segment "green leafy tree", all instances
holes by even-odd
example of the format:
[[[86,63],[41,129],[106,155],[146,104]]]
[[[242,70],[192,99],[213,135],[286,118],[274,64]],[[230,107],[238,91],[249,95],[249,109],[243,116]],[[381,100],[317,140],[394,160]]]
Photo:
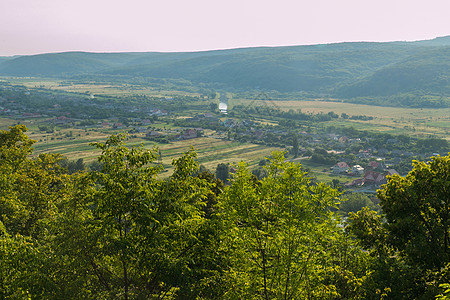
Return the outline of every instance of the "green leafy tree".
[[[389,289],[389,297],[397,299],[430,299],[439,293],[439,285],[450,281],[449,260],[449,221],[450,156],[442,157],[433,157],[428,163],[415,161],[413,170],[405,177],[395,175],[389,178],[388,183],[377,193],[383,213],[379,215],[375,212],[365,208],[356,213],[350,213],[350,225],[346,228],[355,235],[363,248],[369,250],[376,259],[371,268],[373,272],[372,278],[374,287],[380,290]]]
[[[80,283],[72,279],[72,288],[81,286],[79,293],[88,298],[120,297],[124,299],[139,298],[168,298],[181,297],[194,298],[202,293],[211,294],[205,282],[212,281],[220,271],[211,261],[218,257],[214,253],[215,231],[211,229],[213,221],[204,217],[211,186],[210,181],[194,175],[198,167],[195,161],[196,154],[192,150],[173,162],[174,173],[166,179],[162,180],[156,178],[161,169],[157,162],[157,149],[148,150],[141,147],[129,148],[124,144],[125,135],[111,136],[105,143],[94,143],[102,152],[99,160],[103,166],[100,171],[92,171],[86,174],[78,174],[78,189],[65,206],[65,211],[58,223],[61,232],[55,239],[59,256],[68,258],[69,263],[64,266],[72,278],[77,278],[75,273],[87,274]],[[65,295],[70,293],[66,290]]]
[[[216,178],[217,178],[221,180],[225,183],[227,183],[229,179],[230,174],[230,169],[228,164],[225,163],[221,163],[217,165],[216,170]]]
[[[49,264],[47,260],[45,249],[36,245],[30,237],[23,236],[19,234],[11,235],[6,232],[4,227],[0,232],[0,299],[28,299],[45,298],[49,299],[54,297],[53,291],[57,289],[57,286],[49,275]]]
[[[22,235],[37,237],[44,227],[45,220],[52,217],[55,211],[57,205],[65,193],[64,182],[66,179],[60,167],[57,163],[61,160],[61,156],[56,154],[42,154],[33,159],[28,157],[32,152],[32,146],[34,142],[25,135],[26,127],[22,125],[10,127],[10,131],[0,131],[0,219],[8,233],[13,234],[18,233]]]
[[[380,211],[382,209],[376,205],[375,205],[369,197],[363,193],[353,193],[344,195],[345,197],[339,206],[339,210],[347,214],[350,212],[356,212],[360,210],[364,207],[367,207],[372,210],[376,211]]]
[[[350,272],[347,265],[335,263],[340,260],[333,256],[333,249],[338,253],[349,253],[339,248],[345,245],[343,236],[329,208],[336,206],[339,193],[325,184],[311,185],[310,180],[298,165],[284,161],[282,153],[274,152],[267,167],[268,177],[258,181],[249,171],[244,163],[239,164],[238,169],[232,180],[231,184],[219,198],[220,214],[225,224],[224,241],[230,261],[230,267],[227,272],[230,288],[224,296],[228,298],[255,299],[303,299],[337,297],[351,290],[350,286],[357,281],[358,276]],[[353,285],[354,291],[358,289]]]
[[[388,184],[378,191],[378,197],[387,221],[386,226],[390,237],[389,241],[395,248],[405,253],[412,263],[428,269],[441,268],[450,261],[450,156],[442,157],[438,156],[431,159],[428,163],[415,161],[413,165],[413,170],[405,177],[395,175],[390,178]]]
[[[450,299],[450,284],[441,284],[440,287],[441,288],[444,290],[443,293],[436,296],[436,299],[441,300],[446,300]]]
[[[292,153],[295,159],[298,155],[299,149],[299,144],[297,136],[294,136],[292,139],[292,144],[293,148],[292,149]]]
[[[51,258],[50,227],[49,225],[58,214],[58,207],[67,194],[68,181],[57,161],[61,159],[60,155],[42,154],[35,158],[30,158],[33,142],[25,135],[26,127],[22,125],[10,127],[10,131],[0,131],[0,266],[0,299],[53,298],[58,287],[51,276],[54,264]]]
[[[214,102],[211,102],[209,105],[209,110],[212,112],[217,112],[218,108],[218,104]]]

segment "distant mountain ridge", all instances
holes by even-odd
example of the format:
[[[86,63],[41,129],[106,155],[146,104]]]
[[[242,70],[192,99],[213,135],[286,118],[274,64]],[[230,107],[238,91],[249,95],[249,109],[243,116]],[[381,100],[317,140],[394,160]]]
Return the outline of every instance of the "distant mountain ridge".
[[[169,78],[188,80],[195,84],[204,83],[239,90],[276,90],[282,92],[296,92],[303,91],[345,97],[372,96],[384,96],[417,91],[450,95],[450,36],[425,41],[376,43],[364,42],[278,47],[262,47],[194,52],[165,53],[157,52],[129,53],[100,53],[78,52],[52,53],[8,58],[0,57],[0,76],[27,76],[68,77],[76,75],[124,75],[134,77]]]

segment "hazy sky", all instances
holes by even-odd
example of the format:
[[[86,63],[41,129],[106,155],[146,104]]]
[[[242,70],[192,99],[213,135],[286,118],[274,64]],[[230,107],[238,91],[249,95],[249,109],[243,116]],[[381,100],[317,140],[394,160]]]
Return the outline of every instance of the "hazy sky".
[[[352,41],[387,41],[431,39],[440,36],[450,35],[450,0],[279,0],[275,1],[257,0],[105,0],[0,0],[0,56],[77,50],[102,52],[131,51],[184,51],[218,49],[254,46],[298,45]]]

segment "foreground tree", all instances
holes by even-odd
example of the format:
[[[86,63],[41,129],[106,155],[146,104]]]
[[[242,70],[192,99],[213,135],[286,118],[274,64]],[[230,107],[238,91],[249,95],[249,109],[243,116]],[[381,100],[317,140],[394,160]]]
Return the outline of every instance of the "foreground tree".
[[[0,299],[215,299],[377,299],[389,297],[393,299],[430,299],[440,293],[439,284],[450,282],[449,247],[449,189],[450,157],[436,157],[427,163],[415,162],[413,171],[405,178],[394,175],[378,194],[385,215],[364,208],[356,213],[350,213],[349,224],[344,231],[341,220],[329,210],[338,204],[339,192],[326,185],[312,183],[300,166],[286,161],[281,153],[274,153],[265,166],[266,177],[258,180],[242,162],[227,187],[210,172],[199,173],[195,151],[189,151],[173,162],[173,174],[165,178],[157,177],[161,170],[156,149],[147,150],[142,147],[126,147],[124,135],[111,136],[106,142],[94,144],[102,151],[97,167],[88,172],[78,172],[70,175],[61,166],[61,156],[52,154],[31,157],[33,142],[25,135],[26,127],[18,125],[0,134]]]
[[[210,230],[210,220],[205,218],[206,197],[210,194],[210,183],[200,177],[192,176],[198,168],[195,158],[195,152],[190,151],[173,162],[174,170],[172,176],[162,180],[157,177],[161,170],[157,162],[157,149],[148,150],[141,147],[129,148],[124,144],[125,135],[111,136],[106,142],[94,144],[103,152],[98,160],[102,163],[102,170],[79,175],[77,192],[66,204],[64,213],[56,224],[61,230],[55,239],[60,256],[69,258],[67,268],[75,278],[75,272],[85,274],[84,285],[78,293],[84,292],[86,298],[119,297],[124,299],[147,298],[166,298],[183,297],[194,298],[209,288],[202,283],[207,276],[210,280],[217,270],[208,265],[208,257],[215,258],[214,253],[207,252],[214,244],[214,230]]]
[[[389,236],[389,242],[397,249],[406,254],[411,263],[429,269],[440,269],[450,262],[450,156],[442,157],[438,156],[431,159],[428,163],[415,161],[413,165],[413,169],[405,178],[395,175],[391,177],[387,185],[382,189],[378,191],[378,197],[387,221],[386,226]]]
[[[440,284],[450,282],[450,209],[450,156],[441,157],[433,157],[428,163],[415,161],[413,169],[405,178],[394,174],[378,193],[383,212],[381,216],[366,208],[356,213],[350,213],[350,225],[348,229],[357,236],[361,246],[370,251],[377,259],[371,267],[374,271],[373,275],[374,289],[383,290],[388,289],[390,297],[397,299],[431,299],[438,293]]]
[[[0,131],[0,292],[0,299],[53,298],[58,287],[52,275],[54,265],[51,254],[51,245],[48,240],[50,224],[58,214],[58,209],[70,188],[69,179],[58,164],[62,156],[51,154],[43,154],[31,159],[33,141],[26,136],[27,128],[22,125],[11,127],[9,131]]]
[[[273,153],[270,163],[267,167],[268,177],[258,181],[249,171],[244,163],[239,164],[238,169],[231,182],[231,186],[225,190],[220,199],[220,215],[224,223],[225,232],[223,237],[231,263],[227,273],[230,283],[230,287],[225,296],[229,298],[260,299],[304,299],[338,297],[353,290],[353,296],[357,299],[359,291],[356,282],[358,276],[352,273],[349,260],[340,259],[356,248],[346,247],[345,238],[337,225],[336,218],[330,211],[330,207],[336,207],[339,193],[325,184],[312,185],[309,179],[299,165],[286,162],[282,153]],[[346,276],[339,276],[346,272]],[[354,261],[358,259],[356,254]]]

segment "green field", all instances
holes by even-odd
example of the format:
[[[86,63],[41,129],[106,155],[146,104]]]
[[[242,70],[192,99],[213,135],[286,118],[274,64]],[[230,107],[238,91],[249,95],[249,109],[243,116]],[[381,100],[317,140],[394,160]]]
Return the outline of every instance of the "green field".
[[[129,137],[126,143],[130,146],[143,145],[145,148],[150,149],[156,146],[160,149],[162,157],[162,162],[164,166],[171,166],[172,160],[178,158],[193,147],[196,151],[198,155],[198,162],[210,170],[214,172],[218,163],[229,163],[236,164],[243,160],[251,166],[255,165],[263,158],[270,156],[271,152],[282,148],[270,147],[248,143],[241,143],[233,141],[227,141],[210,137],[203,137],[194,139],[175,141],[168,144],[159,144],[144,139],[144,134],[138,134],[133,138]],[[103,132],[92,129],[86,132],[79,129],[63,129],[52,134],[36,133],[30,130],[28,133],[33,140],[37,141],[34,146],[34,154],[37,155],[41,153],[60,153],[72,160],[76,160],[81,158],[87,163],[94,161],[100,153],[95,147],[89,144],[95,142],[103,142],[107,139],[109,135],[119,131],[111,131],[110,134]],[[65,137],[70,130],[72,133],[73,137]]]
[[[199,96],[199,94],[190,92],[169,89],[165,90],[158,89],[148,86],[128,84],[100,83],[94,83],[96,82],[88,83],[84,82],[80,83],[75,81],[65,82],[67,81],[50,78],[24,77],[0,77],[0,81],[6,81],[15,85],[22,85],[28,88],[41,88],[62,91],[80,93],[89,93],[95,95],[123,96],[142,95],[159,97],[168,96],[182,96],[186,95],[191,96]]]
[[[431,135],[435,135],[442,138],[450,139],[450,108],[441,108],[437,109],[421,108],[386,107],[341,102],[336,99],[318,99],[314,101],[294,100],[287,101],[253,100],[237,98],[231,93],[227,93],[229,112],[235,105],[272,107],[286,111],[290,109],[296,110],[300,109],[303,113],[327,113],[332,111],[339,115],[346,112],[349,116],[362,115],[374,118],[370,121],[350,120],[344,120],[340,119],[326,124],[334,126],[352,126],[356,129],[362,130],[381,131],[393,134],[400,134],[415,135],[421,137]],[[13,84],[20,84],[30,88],[40,87],[62,91],[84,93],[88,92],[93,94],[115,96],[145,95],[150,96],[168,96],[181,95],[198,96],[198,94],[174,90],[156,90],[149,86],[145,86],[125,84],[118,84],[76,83],[64,84],[62,80],[40,78],[2,77]],[[200,111],[193,111],[189,113],[197,113]]]
[[[374,118],[372,120],[366,121],[346,119],[348,120],[339,119],[335,121],[327,123],[327,125],[340,126],[352,126],[357,130],[381,131],[393,134],[403,134],[420,136],[435,135],[443,138],[450,139],[450,108],[429,109],[423,108],[401,108],[374,106],[333,101],[322,100],[310,101],[282,101],[260,100],[237,99],[233,98],[229,103],[229,108],[231,112],[235,105],[271,107],[286,111],[292,109],[295,111],[299,109],[305,113],[327,113],[332,111],[339,115],[345,113],[350,116],[362,115]]]
[[[256,164],[262,159],[269,156],[272,151],[283,149],[272,147],[268,147],[261,145],[256,145],[249,143],[240,143],[231,141],[227,141],[207,137],[174,142],[167,145],[160,145],[160,148],[162,155],[163,164],[169,164],[173,159],[178,157],[183,153],[187,151],[192,147],[198,152],[198,162],[213,172],[219,163],[229,163],[236,164],[241,161],[244,161],[252,166]]]
[[[253,100],[238,98],[232,93],[227,92],[229,113],[233,111],[235,105],[271,107],[284,111],[293,110],[312,114],[333,112],[339,115],[344,113],[350,116],[365,116],[374,118],[367,121],[337,118],[326,122],[314,124],[318,129],[333,126],[337,128],[351,126],[358,130],[366,130],[370,132],[384,132],[392,134],[402,134],[419,137],[427,137],[431,136],[450,139],[450,108],[442,109],[401,108],[373,106],[340,102],[335,99],[318,99],[313,101],[297,100],[282,101],[262,100]],[[216,138],[213,130],[205,130],[204,137],[187,140],[174,141],[168,144],[159,144],[145,139],[144,133],[132,134],[127,142],[130,145],[138,145],[142,143],[147,149],[156,146],[161,150],[162,158],[161,162],[170,169],[172,159],[177,158],[192,147],[198,152],[198,162],[213,172],[219,163],[237,163],[244,160],[252,167],[256,167],[259,161],[270,154],[274,150],[283,150],[285,149],[250,143],[243,143]],[[126,131],[101,128],[82,129],[55,127],[55,132],[47,133],[40,131],[38,127],[45,118],[37,119],[25,119],[21,118],[11,119],[3,117],[0,121],[0,129],[6,129],[13,124],[24,124],[29,128],[28,135],[36,141],[34,148],[35,155],[45,152],[60,153],[73,160],[82,158],[86,163],[94,161],[100,152],[89,143],[105,141],[112,134]],[[168,97],[172,95],[181,95],[198,96],[198,94],[175,90],[167,90],[155,89],[150,86],[141,86],[126,84],[66,83],[61,80],[36,78],[19,78],[2,78],[13,84],[20,84],[30,88],[43,88],[52,90],[113,96],[136,96],[140,95]],[[191,117],[198,113],[206,113],[192,103],[185,111],[179,111],[176,115],[155,123],[151,125],[154,130],[167,131],[178,128],[173,125],[173,118],[181,119]],[[313,164],[307,160],[298,161],[312,170],[317,180],[327,182],[337,178],[343,183],[351,181],[349,177],[332,175],[322,166]],[[256,116],[253,121],[267,125],[276,125],[278,121],[262,116]],[[221,116],[222,121],[229,116]]]

